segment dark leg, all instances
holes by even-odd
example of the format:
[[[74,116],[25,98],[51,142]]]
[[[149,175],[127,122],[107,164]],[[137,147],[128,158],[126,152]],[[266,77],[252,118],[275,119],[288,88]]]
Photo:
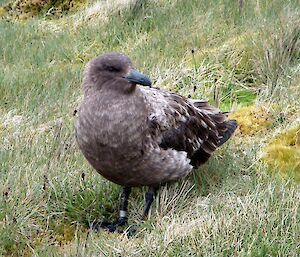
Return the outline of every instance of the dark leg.
[[[120,209],[119,214],[118,223],[119,221],[120,225],[125,225],[127,223],[128,217],[127,219],[128,202],[131,191],[131,188],[129,187],[124,187],[123,190],[121,197]]]
[[[94,224],[93,227],[95,230],[99,230],[99,227],[104,228],[109,230],[109,232],[113,232],[117,230],[118,227],[126,225],[127,223],[128,217],[127,219],[128,202],[129,196],[131,192],[131,188],[129,187],[124,187],[121,195],[120,210],[118,219],[114,222],[102,222],[99,224]]]
[[[147,193],[146,191],[145,198],[145,204],[142,216],[142,218],[144,221],[147,217],[151,206],[157,193],[157,188],[151,187],[149,187],[149,191]]]
[[[137,224],[130,226],[127,230],[127,236],[130,237],[134,235],[143,221],[144,220],[147,218],[150,208],[153,202],[155,197],[156,197],[158,188],[156,187],[149,187],[149,191],[145,193],[145,204],[141,218],[141,221]]]

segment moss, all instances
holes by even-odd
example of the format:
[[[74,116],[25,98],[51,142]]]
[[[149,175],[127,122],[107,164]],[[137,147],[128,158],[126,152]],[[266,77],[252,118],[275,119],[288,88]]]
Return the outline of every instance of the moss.
[[[236,119],[237,120],[239,125],[238,130],[241,135],[253,135],[257,133],[265,130],[271,127],[274,121],[274,118],[272,112],[267,108],[263,106],[258,106],[252,105],[250,106],[246,106],[241,108],[237,111],[234,113],[230,114],[230,118],[232,119]]]
[[[68,243],[74,239],[75,234],[75,230],[76,230],[74,225],[67,224],[56,220],[52,222],[52,223],[50,226],[54,233],[54,237],[55,239],[60,245]]]
[[[281,133],[271,140],[268,145],[264,149],[264,155],[263,159],[268,165],[272,170],[277,171],[285,178],[289,177],[293,177],[296,181],[300,182],[300,125],[293,128]]]
[[[0,17],[2,17],[6,15],[7,13],[6,9],[2,7],[0,7]]]
[[[40,15],[53,16],[55,17],[60,16],[64,13],[77,10],[87,5],[87,0],[17,0],[5,6],[11,16],[17,17],[20,19],[26,19],[31,17]]]

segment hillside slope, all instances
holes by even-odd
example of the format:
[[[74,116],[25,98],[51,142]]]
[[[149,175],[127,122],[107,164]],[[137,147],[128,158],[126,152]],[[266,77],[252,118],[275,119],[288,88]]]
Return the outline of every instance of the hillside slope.
[[[26,14],[18,7],[22,1],[4,1],[0,10],[0,66],[0,133],[1,137],[0,164],[0,255],[9,256],[173,256],[298,256],[300,235],[299,199],[300,161],[300,8],[297,0],[284,0],[263,1],[197,0],[113,1],[78,1],[74,8],[64,9],[59,5],[50,5]],[[150,216],[133,238],[128,239],[125,235],[88,231],[85,226],[97,219],[114,219],[118,209],[119,187],[103,179],[87,163],[79,151],[74,139],[74,112],[82,96],[81,79],[85,63],[99,54],[112,50],[124,52],[130,56],[138,69],[151,77],[155,85],[192,98],[206,98],[239,121],[239,129],[234,138],[217,152],[211,160],[183,181],[163,187]],[[143,189],[134,189],[130,204],[130,225],[137,223],[143,204]]]

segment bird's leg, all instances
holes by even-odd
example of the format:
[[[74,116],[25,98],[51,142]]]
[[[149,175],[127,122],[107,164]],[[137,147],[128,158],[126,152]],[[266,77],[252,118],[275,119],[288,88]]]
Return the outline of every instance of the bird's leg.
[[[143,220],[145,220],[147,217],[151,206],[157,194],[157,188],[153,187],[149,187],[149,191],[145,193],[145,205],[143,210],[142,219]]]
[[[126,225],[127,223],[128,217],[127,219],[128,202],[129,196],[131,192],[131,187],[124,187],[122,192],[121,197],[120,208],[119,215],[118,219],[114,222],[101,222],[100,227],[103,228],[107,229],[110,231],[108,232],[113,232],[117,230],[118,227]],[[97,225],[93,227],[97,230],[99,229],[99,225]]]
[[[131,187],[124,187],[121,195],[121,199],[119,215],[118,220],[119,225],[121,225],[121,226],[126,224],[128,219],[127,216],[128,204],[129,196],[131,192]]]
[[[141,218],[141,221],[137,224],[133,225],[128,228],[126,234],[130,237],[134,235],[143,221],[147,218],[150,208],[157,194],[158,187],[149,187],[148,193],[147,191],[145,194],[145,204]]]

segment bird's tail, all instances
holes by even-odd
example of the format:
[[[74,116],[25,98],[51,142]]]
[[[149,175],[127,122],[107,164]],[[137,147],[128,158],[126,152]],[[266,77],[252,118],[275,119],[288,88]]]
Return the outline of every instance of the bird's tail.
[[[232,135],[236,129],[237,129],[238,125],[236,120],[229,120],[227,124],[227,128],[228,127],[224,134],[223,134],[221,139],[219,141],[218,146],[220,146],[226,142]]]

